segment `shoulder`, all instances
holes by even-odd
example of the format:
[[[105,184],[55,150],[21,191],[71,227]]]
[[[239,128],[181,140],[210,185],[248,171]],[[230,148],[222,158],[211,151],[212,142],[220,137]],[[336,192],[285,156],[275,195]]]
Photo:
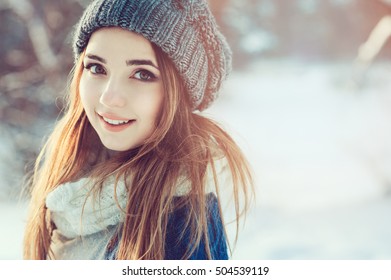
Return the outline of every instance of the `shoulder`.
[[[190,243],[190,229],[186,227],[186,220],[188,216],[186,207],[183,207],[172,212],[169,218],[166,234],[164,248],[165,246],[165,260],[171,260],[182,259],[185,255]],[[228,260],[228,250],[226,237],[217,198],[212,192],[207,195],[207,205],[208,221],[207,225],[209,242],[212,259],[217,260]],[[188,260],[203,260],[207,259],[206,247],[206,243],[203,238]],[[120,236],[120,232],[114,239],[114,244],[106,252],[105,259],[115,259],[118,248]],[[178,197],[174,199],[180,199]]]
[[[188,216],[186,207],[173,211],[168,222],[165,246],[166,255],[166,259],[180,259],[185,255],[190,243],[189,237],[191,229],[185,228],[186,220]],[[207,219],[208,235],[209,242],[212,259],[217,259],[221,260],[228,259],[227,245],[224,228],[219,207],[217,198],[214,193],[207,193],[207,211],[208,215]],[[207,259],[206,248],[206,240],[202,239],[189,259]]]

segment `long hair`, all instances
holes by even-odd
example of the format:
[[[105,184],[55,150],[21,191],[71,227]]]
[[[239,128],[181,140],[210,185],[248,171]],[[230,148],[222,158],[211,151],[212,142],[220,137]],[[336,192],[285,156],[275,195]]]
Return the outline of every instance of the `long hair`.
[[[183,83],[172,62],[157,46],[153,45],[162,76],[164,92],[164,100],[160,114],[156,121],[156,128],[150,137],[141,146],[129,151],[119,153],[107,160],[93,163],[90,171],[84,167],[90,165],[92,155],[99,158],[95,153],[105,149],[88,120],[80,100],[79,85],[83,69],[82,61],[84,54],[82,53],[73,70],[73,77],[70,85],[67,106],[64,116],[56,125],[36,161],[32,184],[30,209],[24,239],[24,259],[44,259],[51,258],[50,245],[53,226],[50,220],[50,212],[45,205],[46,196],[60,184],[86,176],[91,177],[96,182],[94,191],[99,192],[103,182],[109,177],[115,175],[117,181],[124,180],[128,191],[127,204],[124,210],[125,218],[119,233],[117,259],[164,259],[165,255],[164,245],[169,215],[177,207],[187,207],[186,228],[190,228],[190,245],[183,259],[189,257],[200,242],[204,239],[208,258],[211,258],[207,228],[207,203],[205,195],[208,181],[208,170],[211,170],[215,192],[219,198],[221,192],[229,191],[220,185],[215,166],[215,159],[225,158],[232,180],[233,203],[235,208],[237,231],[239,226],[239,219],[248,209],[253,186],[250,167],[239,147],[229,135],[215,122],[192,111]],[[184,176],[188,180],[190,188],[187,194],[174,201],[178,180]]]

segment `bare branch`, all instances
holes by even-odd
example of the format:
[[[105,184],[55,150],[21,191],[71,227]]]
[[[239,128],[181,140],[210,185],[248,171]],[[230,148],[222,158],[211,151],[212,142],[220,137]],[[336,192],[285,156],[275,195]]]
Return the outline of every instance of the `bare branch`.
[[[35,14],[34,8],[28,0],[18,0],[20,1],[5,0],[10,8],[24,21],[28,30],[29,36],[31,41],[37,58],[42,67],[47,71],[50,72],[56,69],[58,65],[58,61],[55,54],[50,45],[49,37],[43,21],[38,17]]]

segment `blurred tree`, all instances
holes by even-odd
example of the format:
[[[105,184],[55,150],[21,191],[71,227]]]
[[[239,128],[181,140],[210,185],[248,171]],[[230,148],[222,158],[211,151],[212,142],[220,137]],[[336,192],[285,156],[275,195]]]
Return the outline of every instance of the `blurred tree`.
[[[72,66],[73,62],[69,39],[70,30],[83,11],[79,1],[13,0],[0,0],[0,32],[2,39],[0,43],[0,58],[2,62],[0,66],[0,130],[3,136],[0,145],[0,174],[5,175],[0,186],[0,193],[18,192],[21,185],[20,178],[26,171],[26,167],[31,169],[31,164],[42,145],[42,137],[50,128],[62,108],[61,97],[66,86],[68,74]],[[1,189],[4,185],[6,189]]]

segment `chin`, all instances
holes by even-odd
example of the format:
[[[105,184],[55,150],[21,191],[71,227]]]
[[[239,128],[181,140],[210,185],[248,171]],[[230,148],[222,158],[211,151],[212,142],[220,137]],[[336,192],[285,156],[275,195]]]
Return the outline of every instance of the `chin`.
[[[103,145],[109,150],[115,152],[123,152],[128,150],[132,148],[125,147],[121,147],[109,145]]]
[[[106,143],[102,141],[103,146],[109,150],[115,152],[121,152],[129,150],[130,148],[126,146],[120,145],[116,145],[113,143]]]
[[[128,151],[130,150],[138,147],[142,145],[140,144],[135,144],[123,145],[123,143],[119,143],[107,142],[102,141],[102,143],[104,146],[106,148],[111,151],[116,152],[123,152]]]

